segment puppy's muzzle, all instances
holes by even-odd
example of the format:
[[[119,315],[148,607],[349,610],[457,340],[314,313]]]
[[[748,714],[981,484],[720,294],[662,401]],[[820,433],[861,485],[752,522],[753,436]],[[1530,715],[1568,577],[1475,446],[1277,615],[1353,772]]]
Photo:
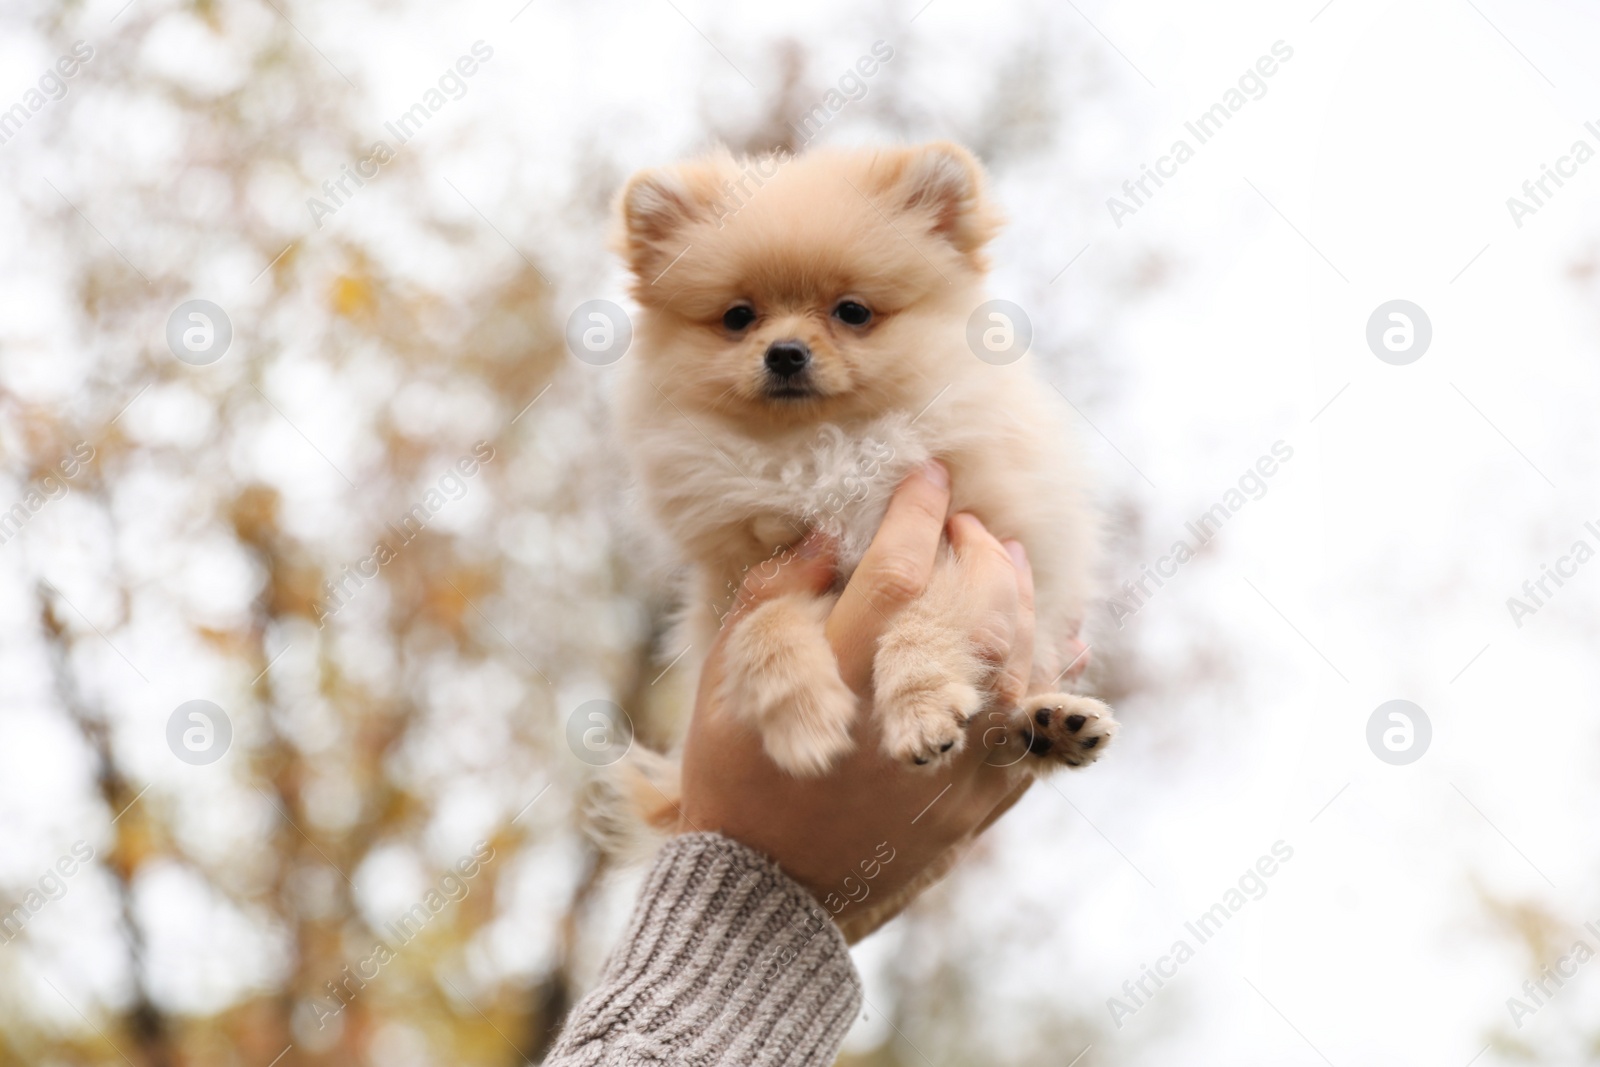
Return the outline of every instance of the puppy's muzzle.
[[[773,343],[766,352],[764,362],[767,372],[781,383],[788,384],[807,369],[811,361],[811,353],[807,345],[797,340],[784,340]]]

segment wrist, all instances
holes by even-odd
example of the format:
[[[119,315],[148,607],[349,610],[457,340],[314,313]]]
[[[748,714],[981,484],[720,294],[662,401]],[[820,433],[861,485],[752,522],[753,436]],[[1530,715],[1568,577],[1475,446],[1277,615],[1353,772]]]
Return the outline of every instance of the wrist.
[[[847,866],[829,864],[830,873],[825,875],[806,875],[779,861],[780,865],[798,885],[807,891],[852,943],[899,911],[904,901],[902,869],[892,867],[899,854],[886,839],[870,849],[864,857]],[[867,916],[878,916],[890,902],[896,902],[891,912],[876,919],[865,932],[859,933]]]

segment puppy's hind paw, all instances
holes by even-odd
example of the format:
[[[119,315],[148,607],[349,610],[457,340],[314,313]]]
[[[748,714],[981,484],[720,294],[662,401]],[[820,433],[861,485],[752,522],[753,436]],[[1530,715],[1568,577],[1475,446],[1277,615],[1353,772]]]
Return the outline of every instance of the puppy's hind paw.
[[[1106,750],[1119,727],[1108,705],[1096,699],[1072,694],[1053,693],[1031,696],[1022,703],[1015,729],[1015,739],[1035,758],[1061,763],[1071,767],[1083,767],[1097,760]]]

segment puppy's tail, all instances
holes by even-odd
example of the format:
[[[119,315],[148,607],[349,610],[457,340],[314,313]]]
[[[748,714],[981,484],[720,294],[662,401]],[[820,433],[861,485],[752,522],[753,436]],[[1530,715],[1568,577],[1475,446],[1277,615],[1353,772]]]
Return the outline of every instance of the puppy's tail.
[[[681,767],[674,757],[635,745],[624,758],[611,766],[595,783],[585,811],[588,832],[602,850],[623,863],[639,862],[650,858],[680,824]]]

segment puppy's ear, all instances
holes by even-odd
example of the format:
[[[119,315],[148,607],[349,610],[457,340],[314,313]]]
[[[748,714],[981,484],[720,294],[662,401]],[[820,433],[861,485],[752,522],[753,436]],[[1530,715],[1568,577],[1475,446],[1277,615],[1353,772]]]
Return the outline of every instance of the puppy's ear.
[[[881,155],[875,163],[878,191],[892,199],[903,212],[921,221],[927,232],[943,239],[980,269],[984,265],[979,252],[997,232],[1003,220],[986,198],[984,173],[980,163],[968,150],[950,142],[934,142]]]
[[[649,282],[680,253],[688,242],[683,235],[692,224],[714,218],[713,206],[717,201],[718,179],[726,152],[703,160],[637,172],[625,185],[618,199],[615,246],[637,278]]]

